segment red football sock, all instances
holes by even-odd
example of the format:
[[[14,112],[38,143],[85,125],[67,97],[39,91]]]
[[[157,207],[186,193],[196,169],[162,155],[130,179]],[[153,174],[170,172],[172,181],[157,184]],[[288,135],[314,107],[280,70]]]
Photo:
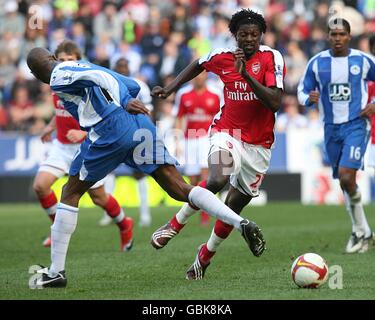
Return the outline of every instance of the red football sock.
[[[120,229],[120,230],[124,230],[127,229],[127,222],[125,218],[125,215],[119,222],[118,220],[114,218],[119,218],[119,216],[121,213],[121,208],[119,204],[115,198],[111,195],[110,194],[107,202],[103,209],[104,209],[109,216],[113,219],[115,219],[116,223]]]
[[[181,224],[177,221],[176,216],[175,214],[172,219],[171,218],[170,223],[173,229],[178,232],[185,226],[185,224]]]
[[[201,180],[203,181],[199,182],[198,186],[203,187],[201,188],[206,188],[207,186],[207,180]]]
[[[212,252],[208,250],[207,245],[208,244],[204,244],[200,250],[198,256],[200,261],[203,265],[207,265],[216,252]]]
[[[200,220],[202,225],[208,225],[209,223],[210,217],[208,213],[204,211],[201,211],[201,215],[200,218],[201,218]]]
[[[116,199],[111,195],[110,194],[108,200],[103,209],[104,209],[111,218],[115,218],[116,217],[120,214],[121,210],[121,209]]]
[[[227,224],[220,220],[217,220],[215,223],[214,227],[214,231],[217,236],[223,239],[226,239],[229,235],[233,229],[233,226]]]
[[[49,208],[53,208],[52,207],[57,205],[58,201],[56,196],[54,192],[52,191],[51,193],[46,196],[42,197],[39,197],[39,201],[43,209],[45,209],[47,212],[49,217],[52,221],[53,222],[55,218],[55,209],[54,212],[50,212]]]
[[[121,231],[123,231],[129,229],[131,222],[127,219],[124,217],[120,222],[116,223]]]

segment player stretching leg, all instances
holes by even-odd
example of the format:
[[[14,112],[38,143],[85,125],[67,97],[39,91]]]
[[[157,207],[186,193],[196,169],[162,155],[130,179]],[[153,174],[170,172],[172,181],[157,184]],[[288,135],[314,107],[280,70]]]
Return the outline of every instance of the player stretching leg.
[[[51,187],[56,180],[68,173],[71,164],[76,153],[79,149],[80,143],[86,138],[87,132],[80,130],[79,124],[65,109],[58,97],[54,93],[53,97],[56,114],[44,130],[41,137],[42,142],[51,141],[51,135],[55,129],[57,138],[53,140],[53,145],[46,160],[42,163],[34,180],[33,187],[36,193],[40,203],[47,213],[49,217],[53,222],[55,218],[57,203],[57,198]],[[133,222],[131,218],[125,216],[123,211],[114,197],[104,191],[104,179],[94,184],[88,191],[89,194],[94,203],[104,209],[117,225],[120,232],[120,250],[125,251],[130,250],[132,246]],[[55,55],[59,61],[75,61],[81,59],[81,53],[77,45],[73,41],[65,40],[55,49]],[[51,238],[47,237],[42,244],[48,248],[51,244]]]
[[[266,30],[266,22],[262,16],[250,10],[243,9],[233,15],[229,24],[229,28],[237,42],[238,48],[217,49],[205,56],[193,62],[177,76],[175,80],[165,88],[155,87],[152,92],[155,97],[165,98],[175,91],[184,83],[192,79],[205,70],[216,73],[221,79],[224,84],[224,106],[214,119],[210,130],[209,173],[207,183],[202,182],[202,186],[215,193],[220,192],[229,180],[231,185],[225,202],[235,213],[240,214],[242,210],[251,200],[259,194],[259,187],[268,169],[271,155],[271,148],[274,142],[274,133],[275,115],[281,104],[285,67],[283,59],[279,52],[268,47],[259,45],[262,35]],[[201,279],[212,257],[223,240],[228,237],[234,227],[221,220],[216,221],[209,241],[201,246],[194,263],[185,276],[189,279]],[[160,249],[183,228],[188,218],[197,210],[186,203],[177,214],[164,226],[155,231],[152,237],[152,243],[155,248]]]
[[[298,88],[298,97],[301,105],[310,106],[317,104],[323,117],[324,127],[324,138],[326,149],[333,171],[333,177],[338,178],[344,194],[346,206],[352,222],[352,232],[345,249],[347,253],[366,252],[373,237],[372,232],[366,218],[361,198],[361,193],[356,182],[357,171],[363,167],[363,160],[370,134],[370,125],[368,117],[375,113],[374,105],[367,105],[368,94],[366,89],[368,80],[375,81],[375,59],[369,55],[349,47],[350,36],[350,25],[346,19],[334,18],[328,22],[328,37],[331,49],[317,54],[309,61],[303,77],[300,81]]]
[[[122,162],[151,176],[170,196],[179,201],[188,202],[231,225],[240,231],[251,251],[256,255],[261,255],[265,247],[265,242],[259,228],[247,219],[243,219],[225,205],[211,192],[198,186],[194,187],[186,183],[175,167],[176,161],[169,154],[162,141],[157,137],[156,128],[148,116],[149,112],[142,102],[135,99],[139,91],[139,85],[131,79],[105,68],[83,61],[72,61],[59,63],[48,50],[41,48],[33,48],[28,55],[27,64],[37,79],[50,84],[53,91],[59,96],[68,112],[74,116],[88,133],[73,161],[70,169],[68,182],[64,185],[60,202],[57,207],[55,220],[52,226],[51,266],[37,271],[40,277],[35,280],[34,288],[57,287],[65,287],[67,283],[65,271],[65,262],[70,239],[77,225],[78,205],[81,196],[93,185],[115,169]]]

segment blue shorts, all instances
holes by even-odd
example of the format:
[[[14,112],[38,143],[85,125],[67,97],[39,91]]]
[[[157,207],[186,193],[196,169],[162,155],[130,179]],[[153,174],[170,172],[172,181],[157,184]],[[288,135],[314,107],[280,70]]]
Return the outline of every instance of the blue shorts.
[[[325,124],[325,146],[328,157],[333,170],[333,177],[338,179],[338,173],[339,167],[342,167],[354,169],[363,169],[364,160],[364,156],[370,136],[370,125],[367,119],[359,118],[343,124]]]
[[[80,180],[89,181],[97,181],[102,179],[119,165],[124,163],[136,170],[149,174],[156,170],[161,165],[165,164],[178,165],[177,161],[170,155],[161,139],[157,137],[155,126],[148,116],[142,115],[132,115],[120,108],[119,108],[93,127],[74,158],[68,175],[74,176],[79,174]]]

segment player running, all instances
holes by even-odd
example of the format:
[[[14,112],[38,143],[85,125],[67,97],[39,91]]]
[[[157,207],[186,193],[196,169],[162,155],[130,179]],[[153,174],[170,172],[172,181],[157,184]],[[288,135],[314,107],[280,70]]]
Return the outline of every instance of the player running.
[[[73,161],[70,169],[68,182],[64,185],[60,202],[57,207],[55,221],[51,228],[52,234],[51,257],[52,263],[49,268],[42,268],[36,272],[41,276],[35,278],[34,288],[57,287],[65,287],[67,283],[65,271],[65,262],[70,239],[77,225],[79,198],[93,185],[115,169],[119,164],[124,163],[136,169],[153,176],[156,181],[170,196],[179,201],[187,202],[232,225],[240,231],[253,254],[258,256],[263,252],[265,242],[258,226],[249,220],[241,218],[207,190],[198,186],[194,187],[186,183],[175,167],[176,160],[170,156],[162,141],[157,137],[156,128],[148,116],[149,112],[142,102],[134,98],[139,94],[139,85],[131,79],[110,70],[85,61],[71,61],[59,63],[49,51],[43,48],[33,48],[28,55],[27,63],[35,77],[45,83],[49,83],[52,89],[63,102],[65,109],[79,121],[80,127],[85,129],[88,133]]]
[[[298,88],[298,98],[301,105],[311,106],[317,103],[324,122],[324,138],[327,154],[333,170],[333,177],[339,180],[344,194],[346,206],[352,222],[352,232],[345,248],[346,253],[363,253],[367,251],[373,235],[366,218],[361,198],[361,193],[356,182],[357,171],[363,168],[363,160],[370,134],[370,123],[368,117],[375,112],[374,105],[367,105],[368,94],[366,85],[369,80],[375,81],[375,59],[369,55],[349,47],[351,29],[348,21],[340,18],[334,18],[328,22],[328,37],[331,48],[316,55],[309,60],[303,77],[300,81]]]
[[[231,185],[225,203],[239,215],[252,198],[259,195],[259,188],[270,163],[271,151],[274,141],[275,112],[279,111],[283,89],[283,81],[285,73],[285,66],[281,53],[266,46],[260,45],[261,37],[266,31],[266,23],[262,15],[247,9],[242,9],[233,15],[229,23],[229,29],[237,42],[237,48],[217,49],[193,62],[180,73],[174,81],[164,88],[155,87],[152,92],[155,97],[166,98],[183,84],[197,76],[205,70],[213,72],[219,76],[224,84],[224,105],[214,119],[210,131],[210,148],[208,158],[209,172],[206,188],[214,193],[220,192],[229,180]],[[229,235],[233,227],[221,220],[217,220],[208,242],[200,245],[195,261],[186,273],[186,279],[202,279],[211,259],[219,246]],[[197,209],[185,204],[175,216],[165,225],[155,231],[152,237],[152,245],[158,249],[164,247],[184,226],[189,218]]]
[[[37,174],[34,179],[33,188],[38,198],[41,205],[47,213],[52,222],[54,222],[58,200],[55,194],[51,187],[56,180],[68,173],[71,164],[76,153],[79,149],[80,145],[87,136],[87,132],[81,130],[79,124],[64,107],[57,95],[53,94],[53,98],[55,110],[55,115],[44,129],[41,138],[43,142],[51,141],[51,135],[56,129],[56,139],[54,139],[52,147],[49,151],[47,159],[41,163]],[[106,212],[117,225],[119,229],[121,243],[119,248],[123,251],[127,251],[131,249],[133,242],[133,222],[132,218],[126,216],[115,198],[111,195],[106,193],[104,189],[104,180],[100,180],[91,187],[88,192],[94,203],[104,209]],[[77,45],[73,42],[69,40],[65,40],[55,49],[55,55],[59,61],[75,61],[81,59],[81,53]],[[51,239],[49,235],[42,244],[48,248],[51,244]]]

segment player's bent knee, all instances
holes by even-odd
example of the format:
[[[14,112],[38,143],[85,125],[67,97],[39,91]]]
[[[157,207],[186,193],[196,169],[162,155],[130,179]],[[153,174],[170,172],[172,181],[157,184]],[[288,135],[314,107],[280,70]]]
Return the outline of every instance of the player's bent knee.
[[[33,189],[36,194],[41,197],[44,196],[48,195],[48,194],[50,191],[50,187],[41,182],[37,180],[35,180],[33,184]]]
[[[103,207],[105,206],[108,200],[109,199],[101,197],[95,196],[93,197],[91,197],[94,204],[98,206]]]
[[[356,184],[355,177],[353,177],[353,175],[349,173],[341,173],[339,177],[340,183],[341,188],[344,190],[349,192],[354,190],[355,188],[356,190]]]
[[[82,195],[82,194],[71,189],[68,185],[69,184],[65,184],[62,189],[61,199],[60,201],[65,204],[73,206],[78,206],[79,201]]]

